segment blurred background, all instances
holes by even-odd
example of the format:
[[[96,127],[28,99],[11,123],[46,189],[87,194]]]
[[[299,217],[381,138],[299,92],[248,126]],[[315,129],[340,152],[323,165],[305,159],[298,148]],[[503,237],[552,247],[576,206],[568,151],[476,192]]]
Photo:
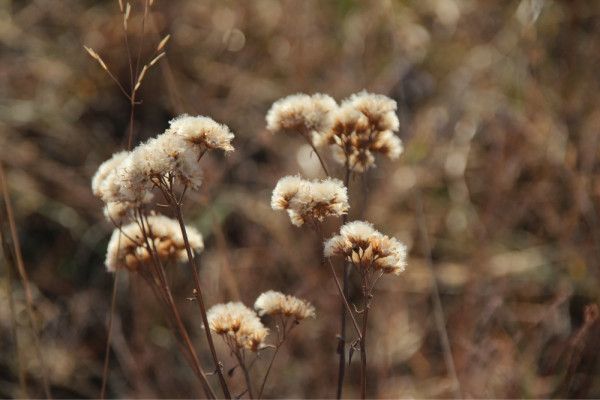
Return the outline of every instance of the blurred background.
[[[339,297],[327,270],[320,267],[318,240],[310,230],[293,227],[285,214],[270,209],[271,191],[280,176],[297,173],[318,178],[319,165],[300,137],[268,134],[264,114],[276,99],[297,92],[325,92],[340,100],[363,89],[388,95],[397,101],[405,152],[397,162],[379,159],[377,168],[351,181],[351,219],[368,218],[380,231],[397,237],[411,248],[406,273],[379,281],[370,318],[368,392],[371,397],[396,398],[493,397],[600,397],[599,360],[600,332],[597,309],[600,249],[599,201],[600,197],[599,129],[600,125],[600,2],[535,0],[488,2],[468,0],[294,1],[156,0],[147,19],[142,44],[143,1],[133,0],[128,30],[131,48],[142,46],[142,60],[150,60],[160,39],[170,33],[166,56],[146,74],[135,115],[135,143],[163,132],[171,118],[182,113],[206,115],[226,124],[236,133],[234,154],[204,159],[206,182],[200,193],[189,193],[185,211],[187,220],[206,236],[201,271],[208,304],[239,299],[250,306],[262,291],[273,289],[304,297],[316,306],[318,317],[299,326],[279,355],[266,392],[267,397],[335,397]],[[129,102],[82,46],[94,48],[128,91],[129,67],[118,1],[0,1],[0,161],[5,169],[25,265],[29,274],[42,350],[54,397],[99,397],[113,277],[104,270],[104,256],[112,227],[102,218],[102,203],[91,195],[90,180],[100,163],[127,146]],[[179,352],[157,302],[140,277],[119,273],[107,397],[190,397],[198,393],[195,378]],[[26,372],[28,396],[43,397],[40,366],[26,312],[23,286],[4,256],[0,278],[0,397],[24,396],[19,384],[19,365]],[[187,300],[193,289],[184,265],[172,275],[174,290],[206,369],[211,363],[196,306]],[[457,380],[449,372],[434,311],[435,282],[439,288]],[[344,396],[359,397],[359,357],[354,357],[348,370]],[[218,346],[227,370],[235,365],[223,346]],[[267,356],[253,367],[257,378],[265,368]],[[241,375],[234,371],[232,385],[242,391]],[[11,318],[9,294],[13,293],[15,317]],[[7,234],[5,218],[0,225]]]

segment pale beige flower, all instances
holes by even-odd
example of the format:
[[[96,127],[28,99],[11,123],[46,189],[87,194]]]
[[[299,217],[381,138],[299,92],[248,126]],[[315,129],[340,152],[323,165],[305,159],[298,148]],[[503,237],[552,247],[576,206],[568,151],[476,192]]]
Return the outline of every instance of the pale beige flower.
[[[331,216],[340,216],[347,213],[349,208],[347,190],[340,180],[332,178],[328,178],[321,180],[305,180],[298,176],[288,176],[280,179],[273,192],[271,202],[272,208],[276,210],[286,210],[293,225],[300,226],[307,222],[315,223],[324,221],[325,218]]]
[[[200,153],[206,150],[216,149],[220,149],[226,152],[234,151],[234,147],[231,144],[234,135],[226,125],[218,123],[209,117],[199,116],[194,117],[184,114],[170,121],[170,125],[169,132],[181,137],[197,149]]]
[[[311,140],[313,135],[318,136],[327,129],[331,121],[331,113],[337,108],[337,104],[334,99],[327,95],[321,94],[308,95],[304,94],[296,94],[285,97],[279,100],[274,103],[266,115],[267,129],[272,132],[282,132],[299,133],[303,135],[307,135]]]
[[[256,300],[254,306],[260,316],[267,315],[273,316],[276,315],[281,315],[287,317],[292,317],[294,320],[299,321],[310,317],[315,318],[315,309],[309,302],[290,295],[286,295],[276,291],[271,290],[261,294]]]
[[[406,246],[396,239],[382,234],[373,228],[371,223],[360,221],[354,221],[346,224],[340,229],[340,234],[332,237],[324,243],[324,253],[325,257],[341,256],[363,271],[380,271],[384,273],[392,273],[397,275],[404,271],[406,264]]]
[[[114,197],[115,192],[119,190],[115,188],[114,178],[115,179],[117,169],[130,153],[126,151],[122,151],[113,154],[111,158],[101,164],[92,179],[92,191],[94,195],[106,201]]]
[[[344,165],[354,172],[363,172],[375,166],[375,154],[380,154],[392,159],[397,159],[401,153],[403,149],[401,140],[394,133],[400,126],[395,112],[396,108],[396,102],[386,96],[371,94],[363,91],[343,101],[341,106],[332,114],[332,122],[330,128],[320,136],[318,145],[329,144],[332,148],[333,156],[335,160]]]
[[[255,312],[240,302],[229,302],[229,303],[213,305],[207,312],[207,316],[209,327],[212,331],[222,336],[225,341],[232,351],[239,349],[247,349],[252,351],[256,351],[263,347],[268,331],[264,326]]]
[[[155,251],[158,258],[162,261],[184,262],[188,260],[184,241],[178,221],[169,218],[161,215],[153,215],[144,219],[144,231],[138,222],[133,222],[114,230],[108,245],[106,260],[106,268],[111,272],[122,269],[136,270],[149,264],[152,256],[151,251]],[[195,229],[186,225],[186,230],[190,246],[194,252],[198,253],[202,251],[204,247],[202,235]]]

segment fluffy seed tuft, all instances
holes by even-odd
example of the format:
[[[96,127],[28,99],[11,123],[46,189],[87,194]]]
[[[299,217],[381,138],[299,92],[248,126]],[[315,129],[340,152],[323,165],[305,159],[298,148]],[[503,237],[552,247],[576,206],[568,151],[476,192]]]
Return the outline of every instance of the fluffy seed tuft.
[[[286,317],[293,317],[297,322],[310,317],[315,318],[315,309],[309,302],[290,295],[286,295],[276,291],[271,290],[261,294],[256,300],[254,306],[260,316],[267,315],[282,315]]]

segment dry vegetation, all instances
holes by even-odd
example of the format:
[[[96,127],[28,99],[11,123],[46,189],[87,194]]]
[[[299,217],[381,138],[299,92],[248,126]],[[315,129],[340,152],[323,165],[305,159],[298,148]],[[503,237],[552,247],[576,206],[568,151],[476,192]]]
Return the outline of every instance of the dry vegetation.
[[[265,397],[336,397],[341,298],[329,266],[342,275],[342,265],[323,263],[323,239],[338,234],[340,221],[329,218],[322,224],[294,226],[285,212],[271,209],[272,190],[282,176],[300,174],[307,179],[323,179],[322,167],[305,136],[268,132],[265,117],[274,101],[294,93],[327,93],[339,100],[365,89],[395,99],[404,151],[396,161],[378,156],[375,168],[350,175],[348,221],[365,220],[408,246],[407,267],[401,275],[382,278],[373,289],[368,318],[366,396],[383,398],[512,397],[599,397],[600,194],[600,75],[600,2],[533,0],[491,2],[458,0],[296,1],[157,0],[145,14],[143,0],[133,1],[127,24],[129,45],[124,41],[123,16],[117,1],[0,1],[0,231],[2,238],[0,289],[0,397],[100,397],[110,319],[111,336],[105,397],[190,397],[204,394],[189,350],[192,346],[214,392],[221,396],[193,278],[185,261],[165,271],[174,299],[156,293],[142,273],[116,273],[115,318],[109,319],[115,274],[107,273],[104,260],[113,225],[102,216],[102,203],[92,193],[89,182],[100,164],[116,153],[161,134],[178,114],[205,115],[225,124],[235,133],[232,153],[209,152],[202,160],[203,183],[199,191],[187,191],[181,208],[186,224],[203,235],[199,274],[206,310],[219,303],[240,302],[252,307],[258,295],[272,289],[308,300],[317,311],[281,342],[272,336],[278,354],[263,393]],[[216,340],[220,327],[209,323],[231,395],[244,395],[249,377],[257,394],[271,359],[268,352],[246,368],[234,368],[245,355],[234,342]],[[356,342],[344,385],[344,397],[361,397],[361,348]],[[361,311],[365,275],[355,274],[349,282],[349,301]],[[174,305],[190,335],[190,346],[180,343],[171,318]],[[344,168],[328,150],[321,153],[333,176],[344,180]],[[142,84],[131,78],[127,44],[138,73],[148,64]],[[178,241],[176,259],[189,260],[185,246]],[[97,62],[99,57],[125,91],[125,95]],[[274,316],[261,318],[274,335]],[[270,304],[257,301],[262,316]],[[175,196],[170,216],[178,216]],[[356,333],[349,318],[348,334]]]

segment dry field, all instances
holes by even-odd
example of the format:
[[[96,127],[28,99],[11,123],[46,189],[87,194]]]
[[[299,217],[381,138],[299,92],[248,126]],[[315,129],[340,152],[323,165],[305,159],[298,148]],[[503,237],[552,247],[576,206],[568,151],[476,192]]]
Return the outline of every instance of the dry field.
[[[198,397],[333,398],[338,397],[340,313],[347,313],[343,398],[599,398],[600,389],[600,2],[545,0],[480,1],[468,0],[129,0],[0,0],[0,398],[181,398]],[[92,193],[91,182],[100,165],[119,151],[135,149],[142,143],[174,148],[168,174],[146,176],[155,197],[151,204],[129,187],[126,205],[131,222],[108,221],[103,214],[104,202]],[[266,116],[275,101],[297,93],[330,95],[338,104],[363,90],[390,98],[362,99],[383,109],[380,118],[360,109],[358,97],[345,102],[352,110],[321,99],[308,127],[304,107],[315,106],[315,98],[288,107],[299,111],[292,130],[279,126],[289,118],[282,110],[268,125]],[[283,176],[300,175],[307,180],[324,179],[321,161],[338,181],[300,183],[272,204],[273,190]],[[378,231],[340,237],[323,250],[324,241],[339,234],[343,222],[369,220]],[[110,254],[111,234],[129,222],[144,243],[126,247],[127,233],[117,234],[120,253]],[[251,310],[259,294],[271,290],[293,295],[310,303],[294,303],[294,311],[276,314],[293,300],[264,297],[257,304],[260,316]],[[193,128],[211,121],[198,119],[170,121],[181,114],[210,117],[221,124],[200,138]],[[132,181],[133,157],[130,164],[116,192]],[[276,347],[277,351],[263,394],[260,387]],[[366,144],[358,139],[366,130],[379,138]],[[154,223],[167,233],[147,239]],[[211,308],[227,302],[242,302],[251,309],[235,306]],[[154,217],[153,211],[171,217],[168,223]],[[178,217],[189,227],[181,232]]]

